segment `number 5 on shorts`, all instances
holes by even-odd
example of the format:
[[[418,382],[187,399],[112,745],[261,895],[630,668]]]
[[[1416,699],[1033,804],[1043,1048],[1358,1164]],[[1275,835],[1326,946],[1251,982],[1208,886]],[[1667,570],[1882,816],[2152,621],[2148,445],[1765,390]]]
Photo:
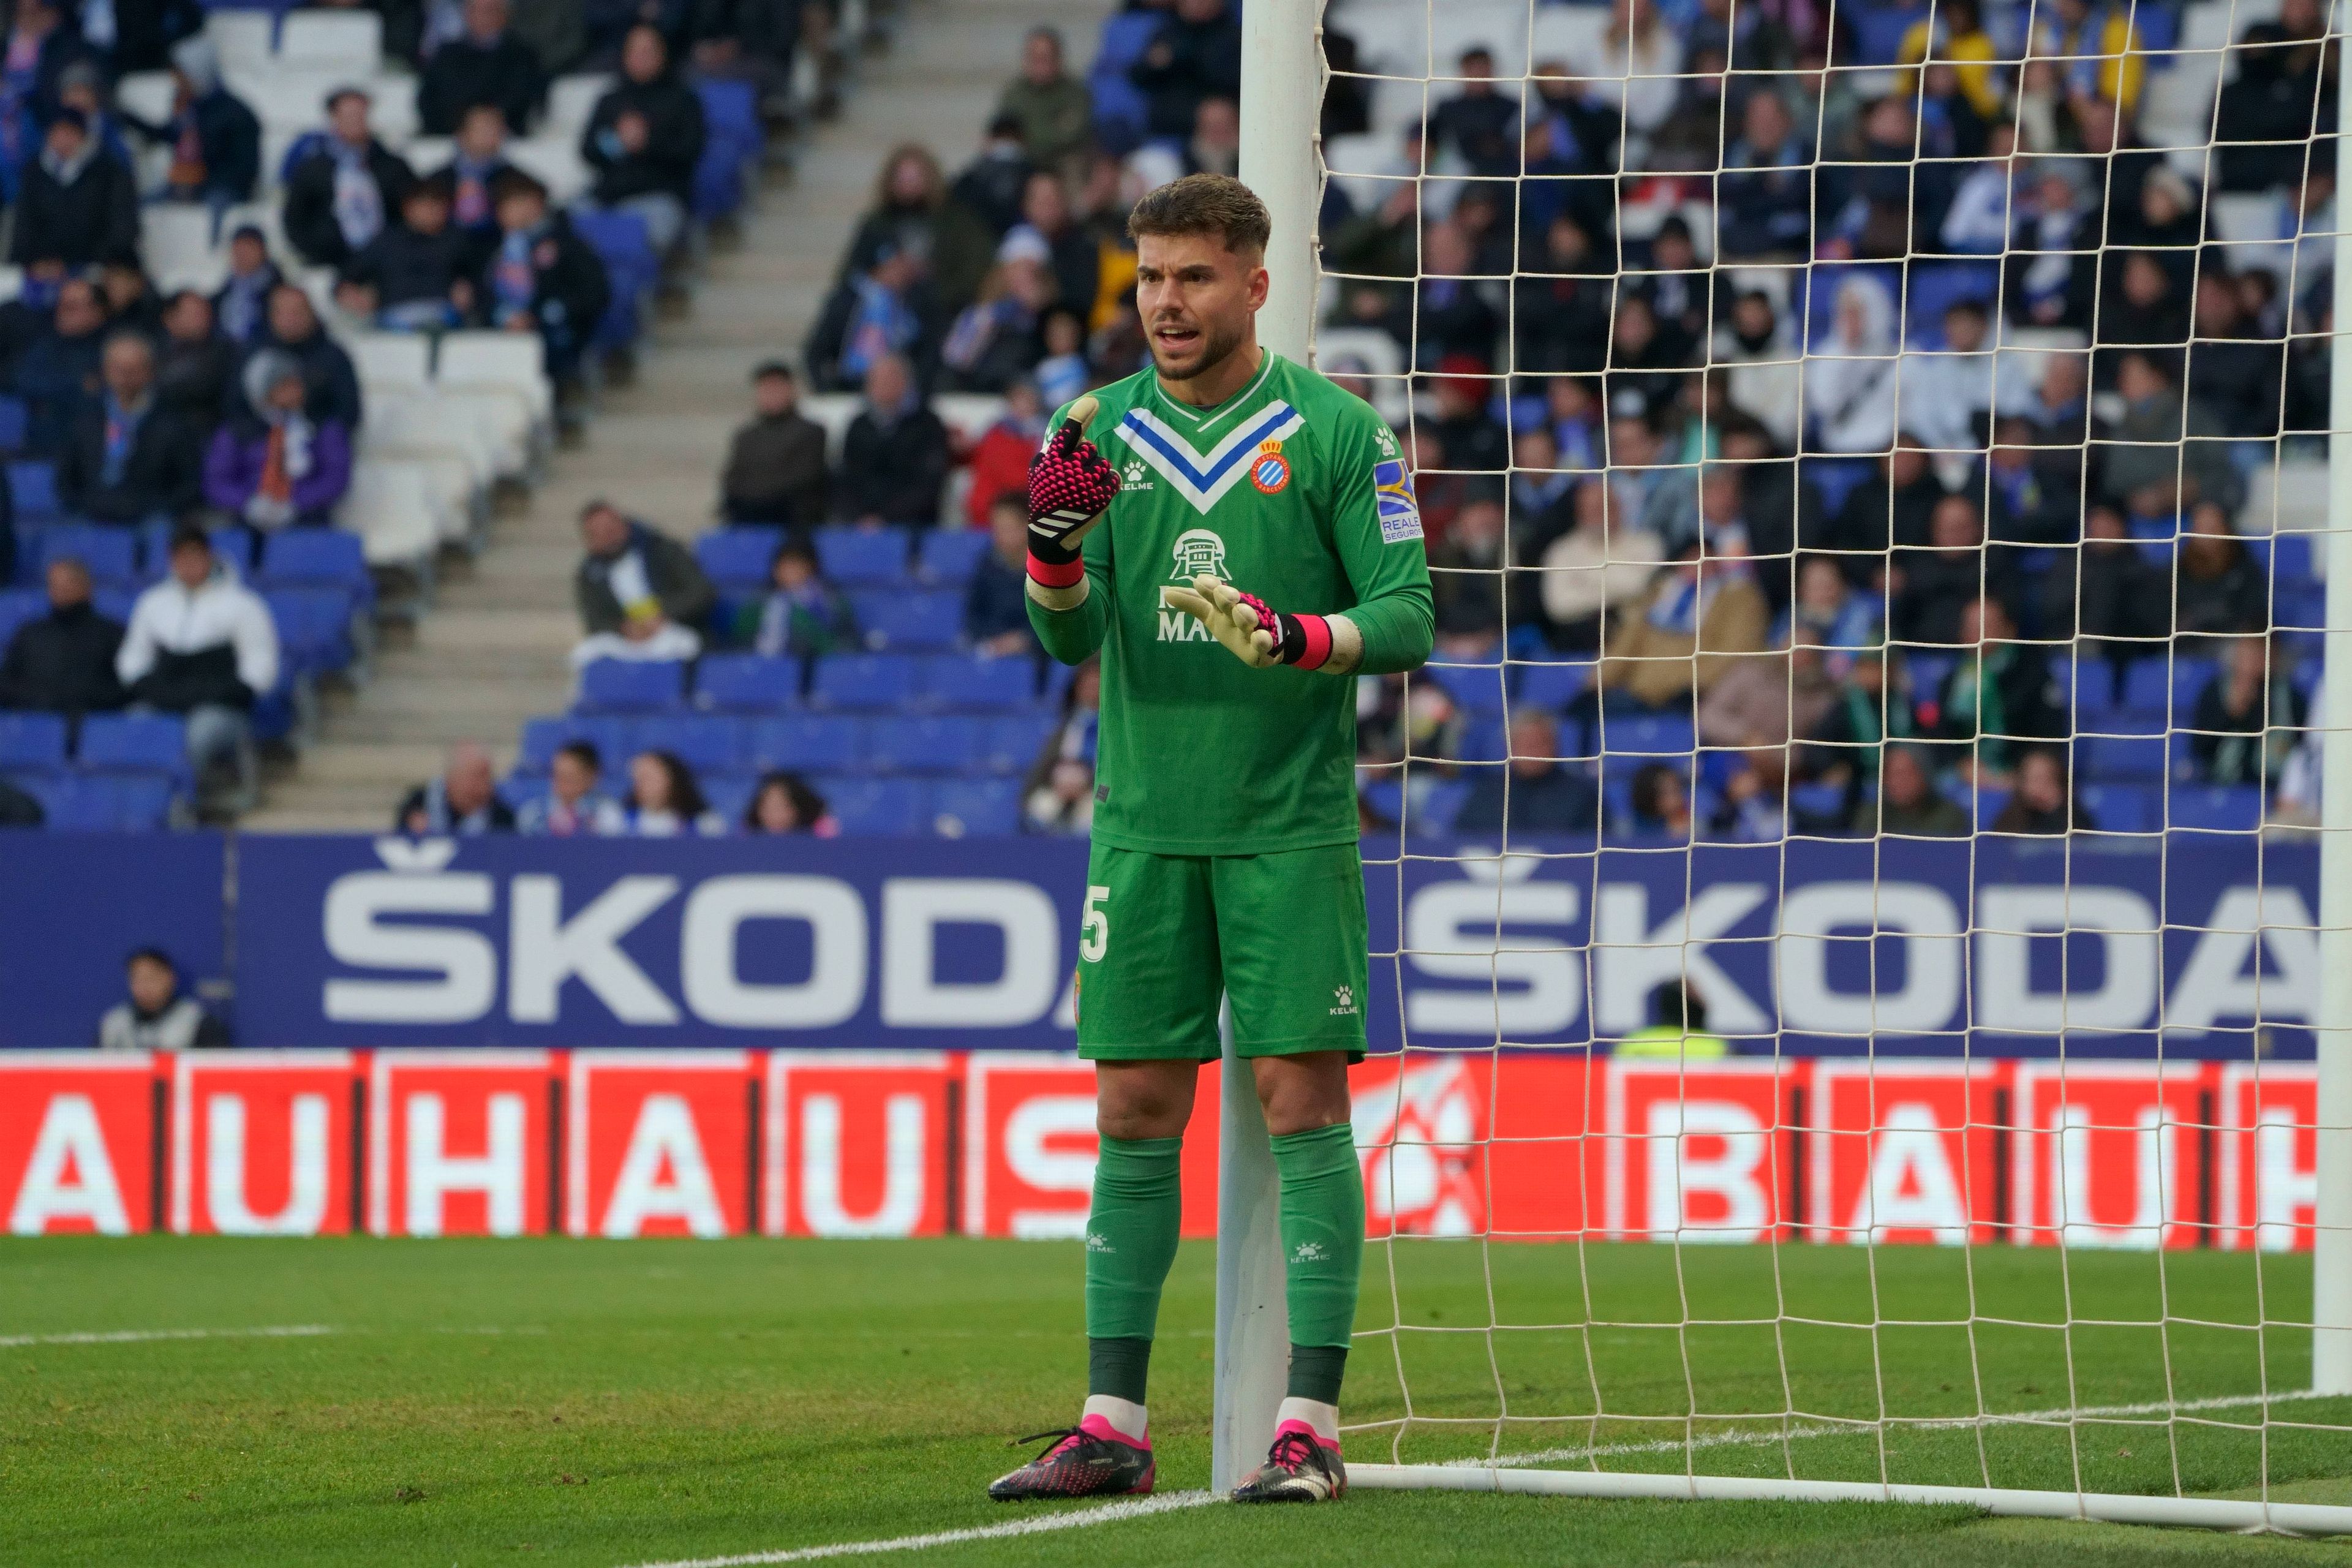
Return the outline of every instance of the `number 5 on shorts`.
[[[1105,954],[1108,934],[1108,911],[1099,906],[1108,898],[1110,890],[1106,885],[1088,885],[1082,916],[1079,954],[1083,962],[1098,963]]]

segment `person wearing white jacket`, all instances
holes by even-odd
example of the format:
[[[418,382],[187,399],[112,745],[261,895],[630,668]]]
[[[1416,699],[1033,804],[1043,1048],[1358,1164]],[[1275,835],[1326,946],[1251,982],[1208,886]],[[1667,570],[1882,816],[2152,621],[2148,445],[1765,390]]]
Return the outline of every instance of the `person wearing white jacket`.
[[[265,602],[238,581],[232,568],[216,560],[203,530],[184,527],[172,539],[169,574],[137,599],[117,659],[117,673],[136,707],[186,715],[188,757],[200,786],[215,764],[233,764],[238,780],[237,809],[248,807],[258,784],[248,710],[278,683],[281,658],[275,623]]]

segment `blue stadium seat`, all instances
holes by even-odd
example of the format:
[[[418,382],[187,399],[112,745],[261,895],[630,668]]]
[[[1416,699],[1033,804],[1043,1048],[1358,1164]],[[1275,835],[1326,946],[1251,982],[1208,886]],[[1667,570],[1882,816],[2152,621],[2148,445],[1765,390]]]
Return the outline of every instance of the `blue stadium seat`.
[[[45,564],[67,558],[79,560],[98,582],[124,586],[134,585],[140,581],[137,535],[131,529],[94,525],[70,525],[50,528],[43,535],[43,558]]]
[[[2011,797],[2011,791],[1988,788],[1977,790],[1972,796],[1966,782],[1957,782],[1950,790],[1953,798],[1965,808],[1973,804],[1978,829],[1981,832],[1991,830],[1992,825],[2008,805]]]
[[[958,773],[978,770],[982,753],[982,721],[970,717],[915,718],[887,716],[871,720],[867,736],[866,763],[877,772],[920,773]]]
[[[15,513],[20,528],[28,521],[56,521],[66,515],[56,489],[54,466],[47,462],[16,462],[8,464],[8,479]]]
[[[1050,715],[1042,714],[1024,717],[1000,718],[988,722],[979,761],[981,766],[992,773],[1024,774],[1059,727],[1058,720]]]
[[[1567,663],[1539,663],[1522,666],[1517,700],[1521,706],[1546,710],[1557,713],[1591,688],[1595,666],[1589,660]]]
[[[2326,626],[2325,612],[2326,588],[2320,584],[2290,584],[2281,581],[2274,591],[2273,624],[2281,628],[2324,629]]]
[[[789,718],[756,721],[751,723],[746,749],[746,762],[752,772],[784,769],[808,773],[850,773],[865,766],[865,721],[838,716],[804,715]]]
[[[1023,710],[1035,704],[1036,662],[1029,656],[943,655],[924,660],[920,679],[921,697],[927,706],[959,711],[1007,712]]]
[[[2281,532],[2271,537],[2268,542],[2275,581],[2282,584],[2306,583],[2314,580],[2314,535],[2304,532]]]
[[[2171,827],[2210,831],[2250,832],[2261,826],[2263,801],[2262,790],[2253,786],[2174,786],[2168,799],[2169,821]]]
[[[908,582],[908,560],[910,544],[908,531],[892,526],[873,531],[840,527],[819,530],[814,536],[823,574],[844,587],[884,587],[904,585]]]
[[[732,828],[741,824],[757,784],[756,779],[740,775],[705,776],[698,781],[709,809]]]
[[[883,654],[832,656],[817,661],[809,696],[812,706],[855,710],[899,710],[908,706],[915,695],[918,663],[911,656]]]
[[[1465,726],[1455,755],[1465,762],[1500,762],[1508,754],[1507,728],[1500,715],[1475,719]],[[1415,761],[1435,759],[1440,753],[1415,748],[1408,754]]]
[[[108,797],[114,827],[131,832],[157,830],[168,826],[176,788],[171,779],[152,773],[139,773],[85,780],[84,784],[98,786]]]
[[[1436,778],[1416,790],[1416,799],[1408,815],[1407,825],[1412,833],[1441,835],[1451,832],[1472,787],[1472,781],[1462,778]]]
[[[918,572],[919,579],[930,584],[960,587],[974,575],[992,545],[991,536],[985,530],[943,527],[926,531],[920,542]]]
[[[77,769],[87,772],[152,772],[184,778],[187,769],[184,720],[174,714],[90,714],[83,720],[75,755]]]
[[[240,575],[249,580],[254,576],[255,537],[251,531],[241,526],[224,526],[209,530],[208,538],[215,556],[230,563]],[[168,569],[171,523],[152,524],[142,529],[145,573],[150,580],[159,580]]]
[[[935,787],[931,803],[934,830],[946,837],[1007,837],[1020,831],[1022,798],[1019,782],[1007,779],[946,780]]]
[[[696,682],[696,701],[704,708],[743,712],[766,712],[793,708],[799,704],[803,675],[801,660],[746,654],[709,655],[699,662]]]
[[[2097,831],[2108,833],[2145,833],[2160,827],[2158,785],[2130,784],[2084,784],[2077,792]]]
[[[2218,668],[2213,660],[2201,658],[2170,658],[2159,654],[2134,661],[2126,670],[2120,706],[2130,712],[2165,716],[2188,715]]]
[[[858,625],[869,648],[917,652],[954,647],[962,632],[962,595],[950,591],[911,591],[905,589],[861,590],[853,595]]]
[[[278,630],[284,657],[293,672],[305,674],[345,668],[356,657],[350,636],[352,607],[349,596],[341,589],[330,588],[271,589],[263,595]]]
[[[784,537],[782,529],[764,527],[731,527],[707,532],[696,542],[696,556],[706,574],[723,592],[763,592],[771,585],[772,560]]]
[[[615,718],[564,715],[528,719],[521,732],[516,772],[534,777],[546,773],[557,749],[574,741],[585,741],[595,747],[608,783],[635,749],[635,726],[628,721]]]
[[[67,767],[67,724],[63,718],[56,714],[30,712],[0,712],[0,769],[12,773],[59,773]]]
[[[584,714],[663,711],[679,707],[683,700],[687,667],[681,662],[603,659],[590,664],[582,670],[575,711]]]
[[[0,453],[14,454],[22,450],[26,444],[28,418],[27,405],[22,398],[0,396]]]
[[[1696,736],[1692,720],[1681,716],[1611,714],[1604,712],[1596,731],[1599,749],[1603,755],[1630,754],[1687,754],[1696,750]]]
[[[828,804],[845,836],[909,836],[924,832],[929,825],[926,816],[929,789],[921,781],[903,778],[862,779],[835,777],[812,781]]]
[[[17,629],[26,623],[48,614],[48,607],[45,594],[41,590],[31,588],[17,589],[0,587],[0,653],[4,653]]]
[[[572,737],[575,727],[580,721],[568,717],[537,716],[526,720],[520,733],[515,769],[518,773],[532,776],[545,774],[556,751]]]
[[[1433,662],[1423,668],[1425,676],[1446,691],[1465,712],[1475,716],[1496,715],[1505,711],[1507,666]]]
[[[741,768],[744,748],[743,721],[723,714],[677,714],[638,719],[633,727],[633,742],[639,749],[667,751],[677,755],[698,774],[735,773]]]
[[[2084,783],[2126,782],[2164,779],[2168,771],[2168,749],[2166,738],[2160,735],[2092,735],[2078,740],[2075,746],[2077,778]]]
[[[331,585],[344,588],[362,605],[373,601],[373,588],[360,537],[335,528],[293,528],[272,535],[262,549],[259,581],[271,586]]]

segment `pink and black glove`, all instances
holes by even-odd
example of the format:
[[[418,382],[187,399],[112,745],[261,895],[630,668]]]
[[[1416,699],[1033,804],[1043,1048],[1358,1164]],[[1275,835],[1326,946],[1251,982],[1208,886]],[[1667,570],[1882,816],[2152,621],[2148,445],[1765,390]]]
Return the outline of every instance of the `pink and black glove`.
[[[1329,619],[1322,616],[1276,613],[1262,599],[1209,574],[1195,575],[1191,586],[1163,589],[1164,601],[1199,619],[1216,640],[1252,668],[1287,664],[1307,671],[1321,668],[1330,658],[1334,640]]]
[[[1046,447],[1031,459],[1027,496],[1030,521],[1027,574],[1045,587],[1070,587],[1084,579],[1080,545],[1085,535],[1097,524],[1121,487],[1118,474],[1084,433],[1099,405],[1091,395],[1077,400]]]

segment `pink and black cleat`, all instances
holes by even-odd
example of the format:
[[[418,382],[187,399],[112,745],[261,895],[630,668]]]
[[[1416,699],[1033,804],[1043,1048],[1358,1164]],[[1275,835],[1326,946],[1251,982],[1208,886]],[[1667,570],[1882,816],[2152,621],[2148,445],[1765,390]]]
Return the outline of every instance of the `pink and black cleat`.
[[[1153,1490],[1156,1466],[1149,1443],[1136,1445],[1116,1431],[1102,1416],[1086,1416],[1078,1427],[1035,1435],[1019,1441],[1050,1440],[1050,1447],[1029,1463],[992,1482],[988,1489],[990,1498],[1003,1501],[1113,1495],[1145,1495]]]
[[[1265,1463],[1244,1479],[1232,1494],[1234,1502],[1314,1502],[1343,1500],[1347,1489],[1347,1477],[1339,1444],[1323,1440],[1307,1422],[1292,1420],[1279,1426]]]

